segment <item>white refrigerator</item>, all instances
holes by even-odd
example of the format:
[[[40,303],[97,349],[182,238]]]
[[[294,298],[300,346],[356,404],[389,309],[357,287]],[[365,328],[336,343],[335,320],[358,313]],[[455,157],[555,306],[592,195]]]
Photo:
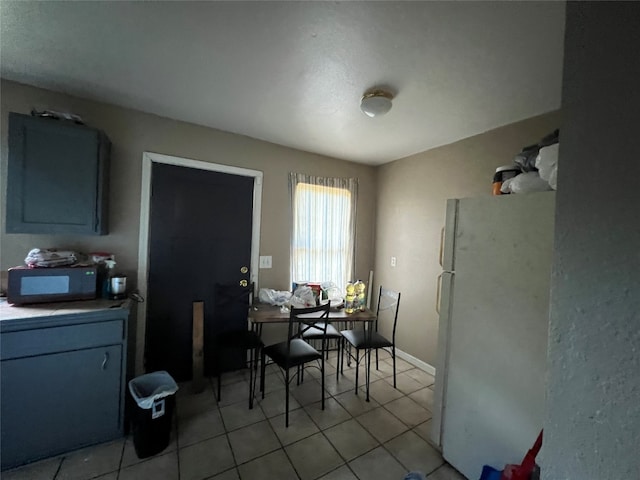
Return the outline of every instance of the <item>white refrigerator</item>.
[[[448,200],[441,261],[443,270],[439,278],[439,331],[432,436],[433,441],[442,447],[443,457],[470,480],[478,480],[485,463],[501,470],[508,463],[520,463],[543,427],[549,296],[553,243],[555,192],[537,193]]]

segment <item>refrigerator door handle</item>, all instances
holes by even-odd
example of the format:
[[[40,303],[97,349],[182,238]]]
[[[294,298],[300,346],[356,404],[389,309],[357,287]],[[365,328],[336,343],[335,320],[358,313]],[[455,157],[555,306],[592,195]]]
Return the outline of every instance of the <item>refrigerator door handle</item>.
[[[443,266],[444,245],[445,226],[444,228],[444,225],[441,229],[440,242],[439,259],[439,263],[442,268]]]
[[[440,306],[442,298],[441,299],[442,293],[442,281],[443,275],[448,274],[454,275],[455,271],[444,270],[437,276],[436,285],[436,302],[435,309],[438,314],[440,314]]]

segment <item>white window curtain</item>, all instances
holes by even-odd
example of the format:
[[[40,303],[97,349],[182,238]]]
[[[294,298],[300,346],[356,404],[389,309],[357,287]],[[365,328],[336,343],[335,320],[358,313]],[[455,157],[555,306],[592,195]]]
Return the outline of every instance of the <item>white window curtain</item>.
[[[350,178],[326,178],[291,172],[290,177],[290,188],[293,224],[291,240],[291,281],[332,282],[343,291],[348,281],[354,278],[355,237],[355,227],[358,179]]]

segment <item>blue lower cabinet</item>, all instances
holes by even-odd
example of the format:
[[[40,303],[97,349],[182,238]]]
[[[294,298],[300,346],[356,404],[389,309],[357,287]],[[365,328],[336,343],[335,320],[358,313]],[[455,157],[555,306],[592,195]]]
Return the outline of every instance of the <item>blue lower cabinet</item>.
[[[85,446],[110,440],[123,435],[125,353],[126,349],[126,316],[120,320],[122,334],[119,343],[96,346],[100,338],[91,338],[90,347],[52,353],[42,338],[42,328],[36,328],[31,331],[45,353],[33,356],[13,358],[3,358],[0,365],[1,387],[1,432],[0,455],[3,470],[26,463],[62,453]],[[104,331],[104,323],[93,317],[89,323],[75,325],[82,333],[81,338],[86,338],[87,328],[95,327],[96,335]],[[23,342],[28,329],[17,332],[2,333],[3,347],[15,340]],[[73,332],[74,325],[47,328],[53,339],[58,328]]]

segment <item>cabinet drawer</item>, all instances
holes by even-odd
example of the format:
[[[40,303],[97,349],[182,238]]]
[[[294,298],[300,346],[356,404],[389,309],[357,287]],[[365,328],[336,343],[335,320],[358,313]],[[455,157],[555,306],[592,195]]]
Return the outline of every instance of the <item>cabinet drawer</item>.
[[[124,338],[124,323],[121,319],[111,321],[28,330],[4,333],[0,338],[0,359],[4,360],[88,348],[121,343]]]

